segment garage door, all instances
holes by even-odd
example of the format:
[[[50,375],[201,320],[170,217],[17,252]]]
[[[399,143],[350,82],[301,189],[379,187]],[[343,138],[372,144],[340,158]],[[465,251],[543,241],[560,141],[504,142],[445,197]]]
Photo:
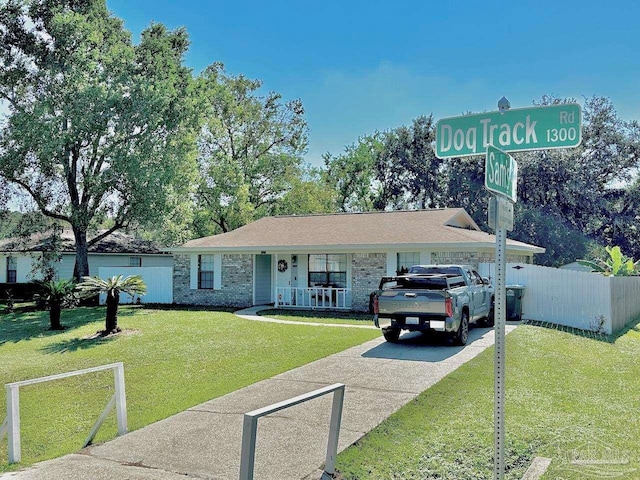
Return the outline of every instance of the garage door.
[[[173,301],[173,267],[99,267],[98,276],[103,279],[107,279],[114,276],[122,275],[125,277],[131,275],[140,275],[147,286],[147,293],[139,298],[142,303],[171,304]],[[133,298],[129,295],[121,293],[120,304],[137,303],[137,298]],[[106,300],[106,295],[100,295],[100,304],[104,304]]]

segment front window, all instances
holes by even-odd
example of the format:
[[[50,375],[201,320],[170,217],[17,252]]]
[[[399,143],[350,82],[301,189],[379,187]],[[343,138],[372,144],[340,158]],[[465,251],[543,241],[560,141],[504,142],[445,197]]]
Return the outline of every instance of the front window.
[[[142,265],[142,257],[136,256],[133,256],[129,257],[129,266],[132,267],[141,267]]]
[[[420,265],[420,256],[419,252],[399,252],[397,255],[397,274],[401,275],[408,272],[409,268],[415,265]]]
[[[214,255],[198,255],[198,289],[214,289]]]
[[[318,286],[324,287],[343,288],[347,287],[347,254],[311,254],[309,257],[309,286],[313,287]]]
[[[17,283],[17,261],[15,257],[7,257],[7,283]]]

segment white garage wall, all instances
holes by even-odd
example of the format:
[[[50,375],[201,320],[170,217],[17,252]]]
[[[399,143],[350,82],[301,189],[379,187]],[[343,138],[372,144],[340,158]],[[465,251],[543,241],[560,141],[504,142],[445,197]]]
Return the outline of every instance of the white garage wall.
[[[134,275],[140,275],[147,286],[147,293],[140,297],[141,303],[150,303],[169,304],[173,303],[173,267],[100,267],[98,274],[99,278],[106,279],[115,276],[121,275],[125,276]],[[133,298],[129,295],[123,294],[120,298],[120,304],[127,304],[136,303],[137,298]],[[106,300],[106,296],[100,295],[100,304],[104,304]]]
[[[169,267],[173,267],[173,256],[169,255],[141,255],[129,254],[125,255],[113,254],[89,254],[88,258],[89,266],[89,272],[91,276],[98,275],[100,267],[124,267],[129,268],[129,256],[138,256],[142,258],[142,267],[160,267],[164,266]],[[75,254],[68,254],[64,253],[56,268],[59,279],[68,279],[72,278],[75,264]]]

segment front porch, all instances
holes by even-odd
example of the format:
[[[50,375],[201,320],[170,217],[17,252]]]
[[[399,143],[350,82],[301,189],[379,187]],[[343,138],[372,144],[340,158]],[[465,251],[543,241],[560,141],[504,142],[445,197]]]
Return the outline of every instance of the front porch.
[[[352,297],[352,254],[342,253],[283,253],[271,254],[267,253],[255,255],[254,296],[254,305],[273,304],[276,308],[338,310],[351,310],[353,306]]]

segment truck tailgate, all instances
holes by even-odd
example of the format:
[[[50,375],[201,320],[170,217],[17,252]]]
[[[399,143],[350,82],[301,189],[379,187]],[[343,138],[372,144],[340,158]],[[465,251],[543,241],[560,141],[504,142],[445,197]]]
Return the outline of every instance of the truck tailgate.
[[[445,316],[445,299],[447,292],[441,291],[417,290],[411,291],[404,290],[400,291],[389,290],[382,292],[379,296],[379,314],[403,314],[407,313],[420,314],[431,314],[437,316]]]

